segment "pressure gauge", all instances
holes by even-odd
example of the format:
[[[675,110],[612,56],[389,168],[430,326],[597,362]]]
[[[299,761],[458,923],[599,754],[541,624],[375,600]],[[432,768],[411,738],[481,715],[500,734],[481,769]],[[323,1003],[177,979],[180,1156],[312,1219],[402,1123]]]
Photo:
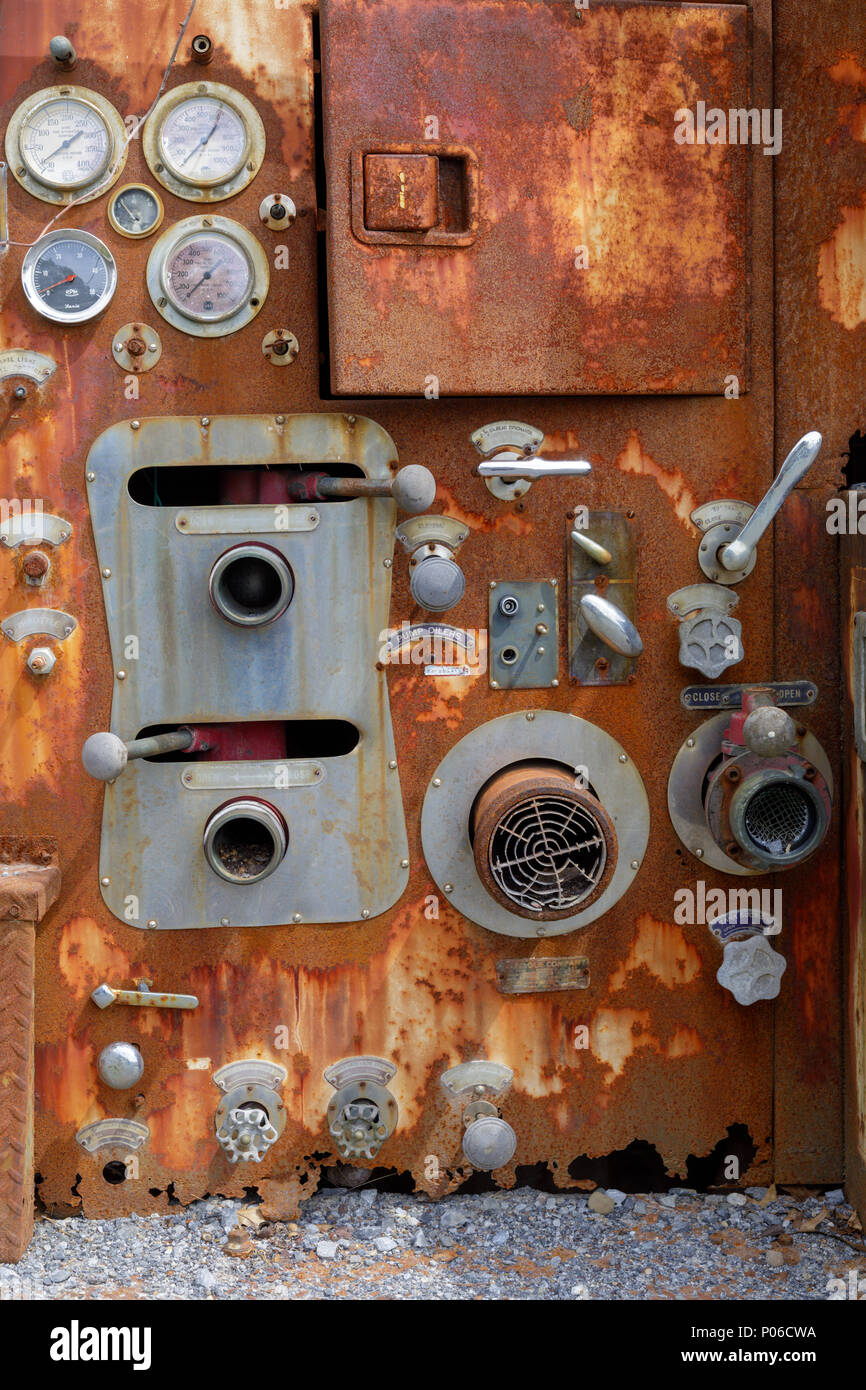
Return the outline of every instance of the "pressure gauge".
[[[44,201],[61,204],[75,200],[88,201],[102,193],[116,181],[126,161],[126,134],[123,121],[113,106],[97,93],[81,87],[66,86],[43,89],[27,98],[14,112],[6,131],[5,144],[7,162],[17,180],[30,193]]]
[[[151,171],[162,185],[181,198],[213,203],[234,195],[250,182],[260,168],[265,152],[264,125],[254,106],[237,91],[221,83],[200,82],[181,85],[161,98],[145,125],[143,135],[143,153]]]
[[[156,191],[142,184],[131,183],[122,186],[113,195],[108,204],[108,219],[115,231],[128,238],[143,238],[155,232],[162,222],[164,211],[162,201]]]
[[[47,319],[62,323],[82,323],[95,317],[105,309],[114,294],[117,282],[117,268],[111,252],[98,238],[84,231],[62,229],[48,233],[31,246],[24,257],[21,274],[24,291],[32,306]]]
[[[164,232],[155,245],[148,260],[147,273],[148,290],[157,309],[169,323],[187,333],[199,337],[223,336],[235,332],[256,316],[267,295],[269,280],[267,258],[256,238],[237,222],[214,214],[185,219]]]

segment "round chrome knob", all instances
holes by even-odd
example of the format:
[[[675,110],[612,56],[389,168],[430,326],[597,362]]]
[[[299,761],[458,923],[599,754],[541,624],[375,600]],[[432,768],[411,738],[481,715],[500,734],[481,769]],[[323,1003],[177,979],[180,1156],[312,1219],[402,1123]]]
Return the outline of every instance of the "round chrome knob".
[[[143,1075],[144,1065],[142,1055],[136,1045],[121,1040],[108,1045],[100,1052],[97,1063],[98,1074],[103,1082],[112,1089],[123,1090],[136,1085]]]
[[[516,1150],[516,1136],[511,1126],[499,1117],[483,1115],[471,1122],[465,1129],[462,1144],[464,1155],[473,1167],[482,1171],[493,1171],[510,1162]]]

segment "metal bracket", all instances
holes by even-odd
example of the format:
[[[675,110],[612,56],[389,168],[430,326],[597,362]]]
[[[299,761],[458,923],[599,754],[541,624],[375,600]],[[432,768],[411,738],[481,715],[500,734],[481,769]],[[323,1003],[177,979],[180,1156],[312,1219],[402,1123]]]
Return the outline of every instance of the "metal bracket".
[[[60,517],[36,510],[27,514],[9,515],[0,525],[0,544],[11,549],[15,549],[22,545],[34,545],[46,543],[56,547],[70,538],[73,529],[71,523]]]
[[[9,615],[3,619],[0,629],[5,637],[16,643],[34,635],[52,636],[60,642],[70,636],[77,626],[76,618],[60,610],[37,608],[29,608]]]
[[[510,1087],[514,1076],[513,1070],[502,1064],[485,1059],[477,1059],[452,1067],[442,1074],[440,1080],[443,1087],[452,1099],[460,1099],[468,1092],[489,1091],[494,1094],[501,1095]]]
[[[93,1154],[107,1148],[120,1148],[134,1152],[142,1148],[150,1136],[149,1127],[142,1123],[121,1117],[110,1117],[85,1126],[75,1135],[77,1143],[89,1153]]]

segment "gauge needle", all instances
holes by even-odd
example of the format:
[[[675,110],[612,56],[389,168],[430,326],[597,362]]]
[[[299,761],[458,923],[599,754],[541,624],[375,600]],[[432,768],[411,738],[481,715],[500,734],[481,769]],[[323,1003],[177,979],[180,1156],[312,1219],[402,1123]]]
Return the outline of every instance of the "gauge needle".
[[[193,294],[205,281],[209,280],[219,267],[223,264],[223,260],[219,260],[209,271],[203,273],[201,278],[190,290],[185,297],[188,301]]]
[[[222,114],[222,106],[220,106],[215,120],[211,128],[206,135],[202,137],[199,141],[181,162],[182,166],[206,145],[216,129]]]
[[[141,222],[140,216],[132,209],[128,205],[119,195],[117,199],[118,204],[126,210],[132,220],[137,223]]]
[[[83,133],[83,129],[79,129],[71,136],[57,147],[51,154],[41,161],[43,167],[59,153],[70,146],[72,142],[76,139]]]
[[[54,288],[67,283],[77,278],[75,273],[73,273],[60,280],[40,291],[41,294],[46,294]]]

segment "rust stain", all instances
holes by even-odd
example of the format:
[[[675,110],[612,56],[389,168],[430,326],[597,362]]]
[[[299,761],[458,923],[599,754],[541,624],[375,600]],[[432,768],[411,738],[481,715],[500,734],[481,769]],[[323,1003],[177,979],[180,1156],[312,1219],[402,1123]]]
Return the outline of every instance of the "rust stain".
[[[697,500],[686,477],[678,470],[667,470],[644,451],[637,430],[631,430],[628,436],[626,446],[615,460],[615,466],[625,473],[652,478],[672,503],[675,517],[691,537],[697,537],[699,532],[690,520],[690,515],[697,505]]]
[[[841,220],[830,237],[820,245],[818,263],[818,287],[821,306],[829,313],[832,319],[850,331],[866,321],[866,202],[856,207],[841,208]]]
[[[58,948],[58,965],[66,985],[76,999],[84,999],[100,984],[105,982],[117,987],[131,987],[129,957],[114,941],[110,933],[89,916],[76,916],[69,920],[63,928]]]
[[[622,964],[611,977],[609,991],[615,992],[623,988],[632,972],[644,968],[668,989],[690,983],[700,975],[702,968],[702,959],[697,949],[687,941],[681,927],[655,919],[645,912],[636,922],[636,933],[629,951]]]
[[[36,1089],[40,1110],[51,1114],[59,1125],[73,1125],[77,1128],[105,1116],[105,1110],[97,1104],[98,1085],[95,1050],[87,1032],[76,1031],[76,1036],[67,1035],[61,1043],[37,1045],[35,1058],[36,1076]],[[75,1020],[70,1020],[70,1029],[75,1028]]]

